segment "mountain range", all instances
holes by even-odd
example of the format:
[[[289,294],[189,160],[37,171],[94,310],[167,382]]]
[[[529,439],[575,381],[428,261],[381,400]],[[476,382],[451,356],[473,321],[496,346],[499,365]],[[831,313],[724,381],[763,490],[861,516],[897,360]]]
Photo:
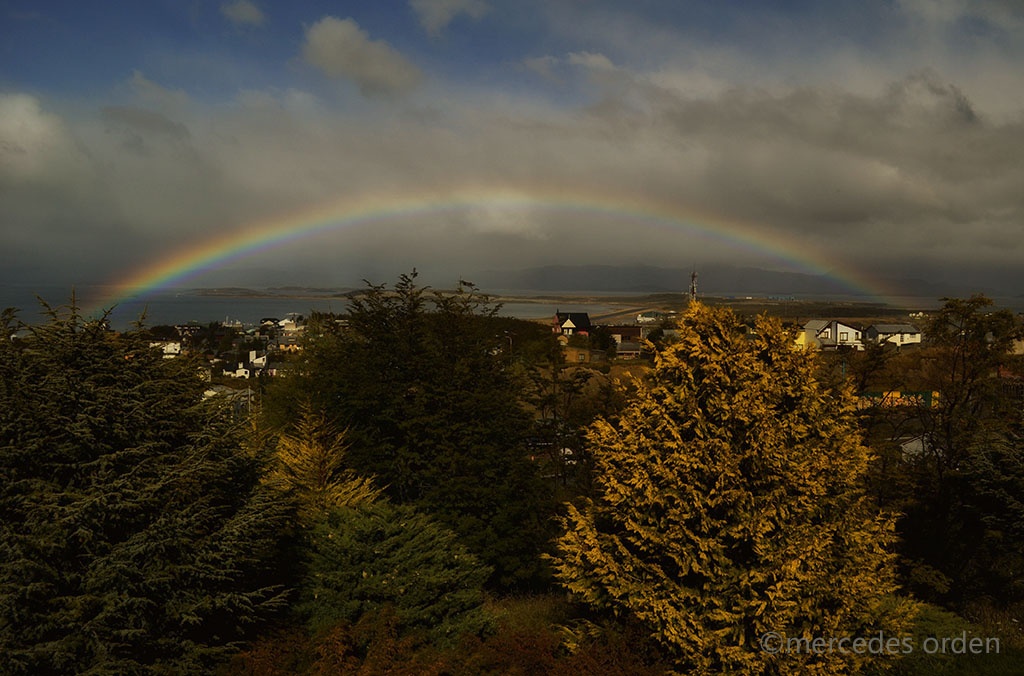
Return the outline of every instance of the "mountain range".
[[[867,291],[856,289],[830,276],[723,264],[698,266],[695,270],[641,265],[553,265],[520,269],[486,270],[479,272],[470,279],[484,289],[547,291],[637,292],[686,292],[689,288],[691,272],[697,272],[699,293],[714,295],[868,295]],[[881,280],[890,288],[895,288],[909,296],[941,296],[947,291],[940,285],[918,279]]]

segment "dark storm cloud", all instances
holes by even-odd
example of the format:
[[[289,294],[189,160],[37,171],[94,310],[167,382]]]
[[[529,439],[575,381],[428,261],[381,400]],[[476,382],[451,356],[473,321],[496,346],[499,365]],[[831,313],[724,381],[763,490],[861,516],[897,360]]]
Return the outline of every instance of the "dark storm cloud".
[[[877,241],[866,239],[878,224],[959,243],[966,257],[987,248],[985,243],[994,233],[1018,252],[1020,245],[1008,240],[1024,214],[1024,194],[1013,186],[1024,183],[1024,168],[1018,160],[1024,147],[1024,128],[1020,121],[988,121],[956,85],[927,70],[891,83],[874,96],[857,95],[831,88],[805,87],[783,93],[737,87],[712,98],[693,99],[637,79],[626,93],[603,99],[590,116],[620,134],[636,137],[660,136],[678,155],[678,166],[700,165],[691,175],[697,182],[680,189],[720,211],[734,213],[791,231],[848,242],[849,251],[877,249]]]
[[[97,240],[132,241],[131,262],[115,247],[89,245],[88,252],[110,276],[215,237],[372,194],[384,205],[412,196],[436,204],[461,191],[621,196],[625,207],[604,214],[480,204],[469,210],[404,215],[297,241],[233,264],[238,283],[261,284],[259,275],[244,279],[246,269],[276,270],[323,280],[354,270],[379,270],[391,266],[461,270],[574,262],[673,265],[758,254],[724,241],[738,222],[779,248],[815,252],[853,267],[929,278],[955,268],[1011,270],[1023,257],[1024,117],[1024,20],[1010,3],[908,0],[871,5],[866,17],[845,28],[853,9],[788,12],[767,5],[751,14],[690,3],[525,3],[530,12],[515,14],[502,3],[461,0],[416,1],[364,19],[323,17],[319,9],[286,25],[281,10],[268,7],[260,30],[228,30],[239,43],[218,69],[218,54],[131,54],[117,87],[105,85],[89,100],[12,93],[0,97],[0,215],[18,226],[2,233],[5,255],[56,268],[72,258],[81,233],[103,233]],[[650,223],[628,215],[629,205],[657,203],[717,235],[692,236],[683,222]],[[247,76],[218,90],[191,88],[188,63]],[[246,61],[273,34],[280,62]]]

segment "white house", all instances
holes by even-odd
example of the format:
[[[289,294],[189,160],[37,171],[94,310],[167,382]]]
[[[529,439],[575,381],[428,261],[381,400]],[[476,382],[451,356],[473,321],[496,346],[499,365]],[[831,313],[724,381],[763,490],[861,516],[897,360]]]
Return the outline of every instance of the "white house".
[[[655,311],[646,311],[637,315],[636,319],[636,323],[641,324],[649,324],[662,322],[665,316],[663,313]]]
[[[922,334],[917,328],[909,324],[875,324],[868,327],[864,332],[866,340],[877,343],[886,343],[901,347],[905,345],[920,344],[922,340]]]
[[[863,350],[863,332],[858,328],[836,320],[828,320],[816,319],[807,321],[796,339],[797,344],[806,347],[813,347],[826,350],[833,350],[841,348]]]
[[[160,348],[165,359],[172,358],[178,356],[182,353],[182,344],[178,341],[165,341],[161,342],[151,342],[149,347]]]
[[[927,436],[922,435],[909,438],[899,439],[902,456],[906,459],[918,459],[924,457],[933,453],[934,449],[933,445]]]

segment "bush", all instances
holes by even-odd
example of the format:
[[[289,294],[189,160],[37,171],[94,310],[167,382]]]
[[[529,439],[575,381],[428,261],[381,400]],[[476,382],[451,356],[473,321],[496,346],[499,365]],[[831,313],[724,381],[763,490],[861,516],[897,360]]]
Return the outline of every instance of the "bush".
[[[393,608],[399,629],[409,632],[422,631],[432,642],[450,644],[463,634],[478,634],[487,630],[489,623],[483,608],[484,597],[482,587],[490,572],[458,542],[454,534],[410,507],[381,501],[356,507],[336,507],[312,527],[309,539],[309,563],[298,606],[314,634],[343,623],[354,623],[366,614]]]

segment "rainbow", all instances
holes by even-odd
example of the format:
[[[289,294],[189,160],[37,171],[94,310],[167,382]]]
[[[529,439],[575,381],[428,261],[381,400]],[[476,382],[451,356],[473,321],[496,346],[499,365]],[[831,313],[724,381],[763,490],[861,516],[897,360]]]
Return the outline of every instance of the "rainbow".
[[[245,226],[180,249],[162,259],[151,262],[111,285],[112,291],[96,306],[95,311],[132,299],[139,299],[160,290],[175,286],[231,262],[321,233],[369,225],[394,224],[419,216],[443,215],[469,209],[532,210],[614,218],[625,225],[664,228],[696,235],[777,259],[803,272],[826,276],[846,286],[853,293],[877,298],[893,292],[795,238],[735,220],[643,196],[560,189],[467,187],[456,191],[393,194],[368,194],[347,197]]]

